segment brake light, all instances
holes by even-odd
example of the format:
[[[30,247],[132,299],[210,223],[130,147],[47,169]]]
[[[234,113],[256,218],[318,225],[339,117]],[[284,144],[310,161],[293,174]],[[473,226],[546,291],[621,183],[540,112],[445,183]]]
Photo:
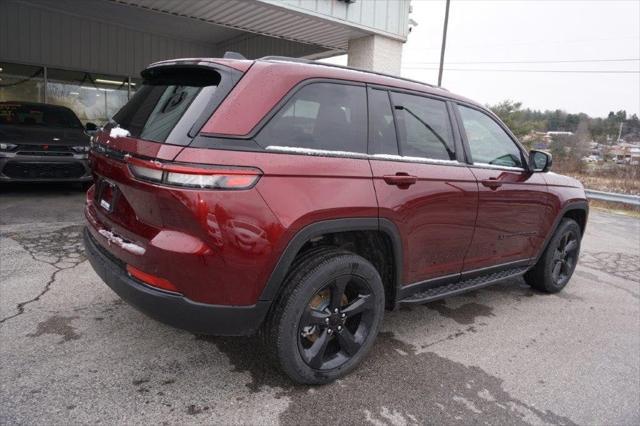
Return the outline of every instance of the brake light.
[[[142,160],[137,158],[128,157],[127,162],[132,175],[137,179],[165,185],[191,188],[235,190],[248,189],[255,185],[262,174],[260,169],[249,167],[214,166],[191,164],[162,163],[157,161]]]
[[[169,281],[163,278],[158,277],[144,272],[130,265],[127,265],[127,271],[129,275],[138,280],[153,287],[168,291],[179,293],[179,290]]]

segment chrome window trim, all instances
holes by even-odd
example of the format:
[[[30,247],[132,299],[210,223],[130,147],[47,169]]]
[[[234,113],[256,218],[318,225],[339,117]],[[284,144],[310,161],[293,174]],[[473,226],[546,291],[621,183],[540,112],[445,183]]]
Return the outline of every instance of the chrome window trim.
[[[373,154],[369,156],[371,159],[396,161],[418,163],[424,163],[444,165],[460,165],[463,164],[456,160],[449,160],[433,159],[425,157],[421,157],[405,156],[389,154]]]
[[[365,153],[361,153],[346,151],[325,150],[321,149],[306,148],[285,146],[270,145],[265,148],[268,151],[273,151],[292,154],[299,154],[311,156],[324,156],[329,157],[352,158],[366,159],[370,156]]]
[[[439,165],[454,165],[452,166],[468,165],[455,160],[446,160],[432,159],[424,157],[416,157],[387,154],[369,154],[345,151],[324,150],[319,149],[269,145],[264,149],[271,151],[289,154],[294,154],[316,156],[361,159],[394,161],[414,163],[419,163]]]
[[[485,163],[479,162],[475,162],[469,165],[471,167],[484,168],[501,170],[512,171],[516,171],[523,172],[527,170],[521,167],[503,166]]]

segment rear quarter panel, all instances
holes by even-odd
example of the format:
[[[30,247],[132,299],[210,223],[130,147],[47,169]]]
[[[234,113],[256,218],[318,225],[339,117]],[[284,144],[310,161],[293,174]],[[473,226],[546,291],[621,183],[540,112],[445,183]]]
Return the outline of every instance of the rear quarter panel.
[[[255,188],[236,191],[215,191],[167,187],[133,179],[124,163],[100,157],[95,171],[118,185],[120,194],[114,213],[107,213],[93,201],[94,188],[88,192],[85,212],[93,237],[120,260],[143,271],[170,280],[189,299],[202,303],[226,305],[251,305],[255,303],[262,289],[259,272],[268,268],[274,251],[272,241],[277,241],[282,232],[278,221]],[[98,233],[99,228],[109,230],[145,248],[145,255],[137,255],[110,244]]]
[[[258,167],[264,174],[252,191],[261,196],[265,203],[264,208],[269,210],[262,217],[274,217],[273,222],[264,222],[257,225],[265,231],[268,241],[268,250],[263,253],[238,253],[233,256],[223,255],[226,269],[245,271],[243,281],[234,280],[237,286],[246,286],[251,288],[252,297],[260,294],[288,243],[299,230],[310,224],[323,220],[343,218],[378,217],[378,207],[372,181],[372,173],[367,159],[360,159],[263,152],[245,152],[192,148],[184,148],[175,161],[208,164]],[[225,210],[226,217],[221,219],[217,213],[218,226],[222,227],[231,220],[246,220],[253,214],[249,211],[239,214],[243,207],[234,196],[236,191],[230,191],[225,201],[209,207]]]

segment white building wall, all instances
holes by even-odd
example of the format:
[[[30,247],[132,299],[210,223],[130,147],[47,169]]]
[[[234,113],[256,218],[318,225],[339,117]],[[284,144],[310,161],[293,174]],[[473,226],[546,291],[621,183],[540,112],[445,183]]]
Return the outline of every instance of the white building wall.
[[[357,0],[353,3],[335,0],[259,0],[257,1],[300,12],[307,15],[320,17],[339,22],[341,21],[350,26],[370,32],[405,41],[408,34],[410,0]]]

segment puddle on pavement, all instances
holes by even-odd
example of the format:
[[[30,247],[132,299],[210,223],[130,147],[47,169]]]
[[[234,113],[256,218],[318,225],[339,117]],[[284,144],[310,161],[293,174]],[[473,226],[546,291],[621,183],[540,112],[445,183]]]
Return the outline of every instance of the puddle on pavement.
[[[70,317],[54,315],[46,320],[38,323],[36,331],[31,334],[27,334],[27,337],[35,338],[47,334],[57,335],[62,336],[62,340],[59,341],[60,344],[73,340],[78,340],[81,336],[71,324],[71,321],[79,317]]]
[[[312,387],[294,385],[273,366],[267,362],[257,340],[252,338],[233,338],[195,337],[213,344],[228,357],[236,372],[250,373],[250,381],[245,385],[253,394],[274,389],[278,397],[286,397],[291,401],[287,409],[279,416],[282,424],[345,424],[362,423],[366,420],[376,423],[429,424],[450,423],[527,424],[532,422],[564,425],[573,424],[569,419],[550,412],[540,410],[513,397],[503,389],[501,379],[490,375],[478,367],[469,367],[431,352],[417,354],[413,347],[394,338],[391,333],[381,333],[370,355],[360,368],[344,379],[329,385]]]

